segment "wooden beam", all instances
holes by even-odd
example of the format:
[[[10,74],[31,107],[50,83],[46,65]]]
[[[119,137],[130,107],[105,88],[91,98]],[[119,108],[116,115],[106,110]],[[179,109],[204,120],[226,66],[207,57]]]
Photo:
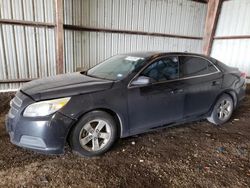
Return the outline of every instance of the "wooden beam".
[[[17,83],[19,83],[28,82],[36,79],[38,78],[33,78],[31,79],[14,79],[0,80],[0,84]]]
[[[148,32],[140,31],[126,30],[114,29],[104,28],[88,27],[82,26],[66,25],[65,23],[64,27],[65,29],[72,30],[84,31],[97,32],[115,33],[131,34],[136,35],[140,35],[157,36],[162,37],[179,38],[190,39],[201,40],[204,38],[202,37],[194,36],[180,35],[172,34],[162,33]]]
[[[0,24],[18,25],[25,26],[43,27],[46,27],[51,28],[55,27],[55,24],[53,23],[36,22],[32,21],[16,20],[4,19],[0,19]]]
[[[193,1],[201,3],[206,3],[204,4],[208,3],[208,0],[190,0]]]
[[[62,74],[64,71],[64,51],[64,39],[63,22],[63,0],[55,0],[55,10],[56,28],[55,30],[56,34],[56,70],[57,74]]]
[[[218,20],[221,9],[222,4],[223,0],[209,0],[208,3],[208,7],[206,19],[205,29],[205,33],[203,43],[203,53],[206,55],[210,55],[213,41],[214,36]]]
[[[217,36],[213,38],[216,40],[221,40],[236,39],[250,39],[250,35],[234,35],[230,36]]]

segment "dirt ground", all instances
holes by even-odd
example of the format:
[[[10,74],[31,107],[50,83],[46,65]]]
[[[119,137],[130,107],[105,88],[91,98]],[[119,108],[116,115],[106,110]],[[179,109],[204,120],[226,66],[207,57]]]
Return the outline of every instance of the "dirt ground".
[[[176,127],[119,140],[112,150],[101,157],[93,158],[81,158],[72,154],[67,146],[65,155],[53,156],[48,156],[39,154],[19,148],[11,144],[4,128],[4,115],[8,109],[8,104],[9,100],[13,94],[6,95],[0,94],[0,106],[1,104],[0,117],[0,187],[112,187],[153,187],[157,188],[162,187],[250,187],[250,93],[248,89],[248,94],[242,105],[235,112],[230,122],[220,127],[214,126],[205,121],[186,124]]]

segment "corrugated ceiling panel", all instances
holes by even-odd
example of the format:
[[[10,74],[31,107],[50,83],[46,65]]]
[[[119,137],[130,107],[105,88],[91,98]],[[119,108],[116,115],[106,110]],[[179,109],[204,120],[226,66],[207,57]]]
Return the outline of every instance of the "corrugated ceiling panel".
[[[140,35],[120,34],[109,33],[91,32],[87,32],[75,31],[65,30],[65,54],[66,72],[75,72],[77,67],[89,68],[97,64],[107,58],[111,56],[119,53],[123,53],[137,51],[187,51],[192,52],[201,53],[202,45],[202,41],[200,40],[181,39],[161,37],[147,36]]]
[[[65,24],[74,25],[105,28],[114,29],[133,30],[137,31],[156,32],[195,36],[203,36],[206,12],[206,4],[199,3],[191,1],[183,0],[109,0],[64,0],[64,20]]]
[[[229,1],[224,1],[223,4],[220,16],[218,22],[218,24],[216,32],[216,36],[220,36],[241,35],[250,35],[250,20],[249,22],[250,14],[250,1],[248,0],[233,0]]]
[[[54,1],[52,0],[0,0],[0,8],[1,18],[4,19],[11,19],[18,20],[33,21],[51,23],[55,22],[54,21]]]

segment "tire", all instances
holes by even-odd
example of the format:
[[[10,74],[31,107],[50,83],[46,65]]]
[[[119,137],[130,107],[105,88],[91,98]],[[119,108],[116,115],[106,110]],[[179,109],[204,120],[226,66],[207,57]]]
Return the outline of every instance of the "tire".
[[[70,146],[74,153],[79,154],[77,155],[89,157],[98,156],[104,153],[110,149],[114,143],[117,137],[117,126],[112,116],[105,112],[101,111],[92,111],[82,117],[73,129],[70,134],[69,141]]]
[[[224,94],[219,98],[214,106],[213,110],[210,117],[207,118],[208,121],[216,125],[221,125],[228,121],[231,117],[232,113],[233,113],[234,105],[232,97],[227,94]]]

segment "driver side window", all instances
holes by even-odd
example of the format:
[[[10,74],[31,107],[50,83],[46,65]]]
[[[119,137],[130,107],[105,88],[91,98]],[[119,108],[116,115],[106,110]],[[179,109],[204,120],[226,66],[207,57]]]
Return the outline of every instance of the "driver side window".
[[[179,76],[178,57],[166,57],[158,60],[157,60],[146,68],[141,74],[143,76],[144,76],[148,77],[152,79],[156,82],[178,79],[179,77]]]

